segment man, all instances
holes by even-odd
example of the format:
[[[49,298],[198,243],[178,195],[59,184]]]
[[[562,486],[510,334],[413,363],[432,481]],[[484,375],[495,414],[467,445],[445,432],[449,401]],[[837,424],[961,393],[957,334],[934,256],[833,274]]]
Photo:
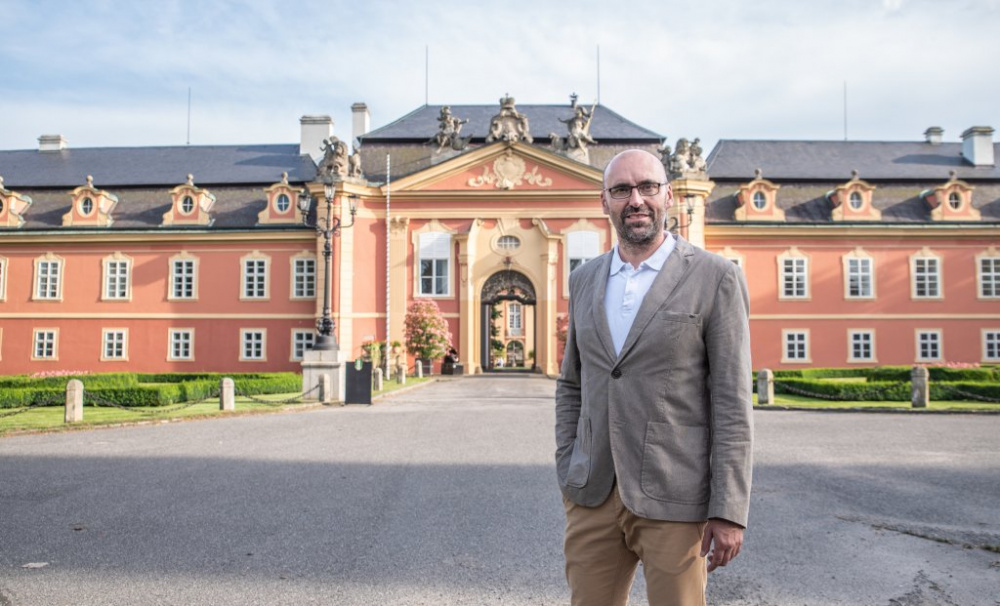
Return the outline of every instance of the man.
[[[619,243],[612,251],[577,268],[570,276],[570,317],[565,355],[556,393],[556,464],[567,516],[565,541],[566,571],[574,606],[625,606],[638,562],[642,563],[651,606],[704,606],[707,573],[730,562],[740,551],[748,515],[752,447],[751,380],[747,291],[741,271],[733,263],[665,232],[666,213],[674,196],[659,158],[641,150],[629,150],[614,157],[605,169],[602,206],[617,231]]]

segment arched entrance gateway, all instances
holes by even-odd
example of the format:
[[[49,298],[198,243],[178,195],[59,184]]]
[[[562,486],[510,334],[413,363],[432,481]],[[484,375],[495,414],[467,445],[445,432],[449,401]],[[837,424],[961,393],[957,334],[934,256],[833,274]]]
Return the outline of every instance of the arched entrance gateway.
[[[537,367],[535,350],[537,341],[536,326],[536,296],[534,286],[525,275],[517,271],[506,269],[493,274],[487,279],[481,291],[481,342],[480,358],[483,372],[535,372]]]

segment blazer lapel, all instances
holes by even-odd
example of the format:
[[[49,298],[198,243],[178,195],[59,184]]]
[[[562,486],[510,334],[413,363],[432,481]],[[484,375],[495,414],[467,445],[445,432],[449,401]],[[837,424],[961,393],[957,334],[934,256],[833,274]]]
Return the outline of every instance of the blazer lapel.
[[[605,304],[605,296],[611,263],[612,255],[615,254],[613,249],[609,253],[605,254],[597,270],[598,274],[596,278],[592,296],[591,308],[593,315],[594,324],[597,328],[597,335],[610,360],[615,360],[616,356],[614,352],[613,341],[607,319]]]
[[[623,358],[634,345],[645,328],[659,309],[665,303],[686,273],[693,253],[691,245],[678,235],[675,248],[664,263],[661,269],[644,298],[628,334],[618,359]],[[607,278],[605,274],[605,284]]]

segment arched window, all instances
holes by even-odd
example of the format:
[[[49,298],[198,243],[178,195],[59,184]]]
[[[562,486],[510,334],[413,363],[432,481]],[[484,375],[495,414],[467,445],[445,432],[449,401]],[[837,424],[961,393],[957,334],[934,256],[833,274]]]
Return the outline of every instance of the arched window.
[[[849,205],[851,209],[856,210],[860,210],[863,205],[863,198],[859,192],[852,192],[849,197]]]
[[[960,209],[962,205],[961,196],[956,192],[951,192],[948,197],[948,203],[951,209],[956,211]]]
[[[519,341],[511,341],[507,344],[506,351],[507,365],[513,367],[519,367],[524,366],[524,345]]]
[[[288,195],[283,193],[278,196],[276,202],[276,206],[278,211],[283,213],[287,211],[290,207],[290,199]]]
[[[766,208],[767,202],[767,198],[765,193],[761,191],[756,191],[753,195],[752,201],[753,205],[757,210],[762,210]]]

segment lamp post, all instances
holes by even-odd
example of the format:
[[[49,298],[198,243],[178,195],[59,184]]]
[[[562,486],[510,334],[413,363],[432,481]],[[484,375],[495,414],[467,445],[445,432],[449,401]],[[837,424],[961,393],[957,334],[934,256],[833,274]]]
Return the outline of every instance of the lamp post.
[[[334,323],[331,315],[330,292],[331,269],[333,252],[332,243],[332,237],[339,235],[341,228],[348,228],[353,225],[357,209],[357,196],[349,195],[351,220],[349,224],[342,224],[339,217],[334,217],[332,210],[335,191],[335,185],[333,179],[327,178],[324,182],[324,196],[326,204],[326,216],[325,225],[320,223],[317,211],[317,219],[310,225],[308,214],[313,201],[307,188],[300,193],[298,207],[302,215],[303,224],[307,227],[315,228],[316,234],[324,238],[323,254],[324,258],[324,300],[321,318],[317,322],[318,337],[311,349],[327,351],[339,349],[334,333]]]

